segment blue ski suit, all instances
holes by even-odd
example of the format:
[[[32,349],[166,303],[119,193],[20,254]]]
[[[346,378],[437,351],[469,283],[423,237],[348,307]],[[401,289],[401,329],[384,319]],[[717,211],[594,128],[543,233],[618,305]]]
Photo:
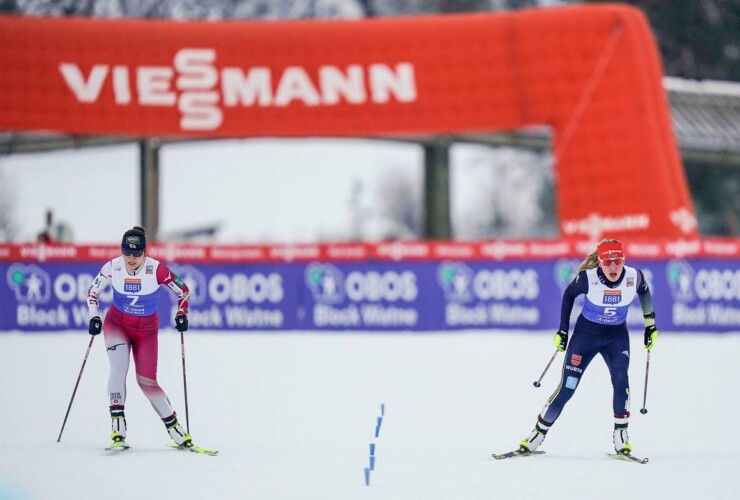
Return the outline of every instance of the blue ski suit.
[[[626,420],[629,416],[630,401],[628,373],[630,357],[630,346],[626,320],[629,305],[637,294],[643,311],[652,311],[652,301],[649,288],[642,271],[625,265],[622,274],[616,282],[609,281],[599,267],[581,271],[567,287],[562,298],[560,328],[567,333],[575,298],[581,294],[585,295],[584,307],[577,319],[565,355],[560,383],[549,399],[539,417],[548,427],[554,423],[574,393],[584,372],[596,354],[601,354],[609,369],[613,390],[613,408],[615,419]]]

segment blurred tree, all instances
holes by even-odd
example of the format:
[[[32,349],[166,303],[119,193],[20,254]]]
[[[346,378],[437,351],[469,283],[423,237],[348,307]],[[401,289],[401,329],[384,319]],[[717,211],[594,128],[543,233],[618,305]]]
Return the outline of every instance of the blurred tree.
[[[378,179],[375,216],[376,220],[370,232],[375,234],[366,234],[365,237],[370,236],[374,239],[381,239],[386,240],[420,238],[422,233],[422,186],[413,178],[400,172],[400,167],[395,172]]]
[[[16,0],[0,0],[0,12],[15,12],[19,10]]]
[[[740,0],[626,0],[625,2],[641,9],[647,16],[656,36],[663,59],[664,71],[667,75],[692,79],[706,79],[740,81]],[[605,0],[585,0],[589,3],[603,3]]]
[[[700,233],[704,236],[736,236],[740,235],[740,197],[736,194],[740,193],[740,171],[732,167],[723,168],[715,166],[710,168],[703,164],[692,162],[686,162],[685,168],[699,224]]]
[[[348,205],[349,227],[347,234],[350,241],[361,241],[364,236],[364,226],[370,212],[365,199],[365,188],[361,179],[353,179],[351,187],[350,196]]]
[[[549,153],[539,153],[507,147],[461,145],[454,148],[468,151],[469,158],[452,167],[455,171],[452,182],[458,184],[457,195],[466,197],[454,199],[453,224],[455,239],[468,240],[499,237],[510,238],[556,237],[558,233],[553,167],[553,156]]]
[[[13,10],[27,14],[57,16],[71,16],[76,15],[85,16],[89,16],[93,14],[93,9],[98,0],[16,0],[9,3],[17,4]],[[3,7],[2,0],[0,0],[0,7]]]
[[[13,212],[13,208],[15,201],[12,186],[4,177],[2,169],[0,164],[0,242],[14,241],[15,232]]]
[[[608,3],[613,0],[408,0],[401,2],[386,0],[0,0],[0,12],[13,12],[65,16],[77,15],[82,16],[161,18],[188,19],[288,19],[311,18],[347,18],[448,13],[499,11],[582,3]],[[656,35],[664,62],[664,71],[667,75],[686,78],[740,81],[740,0],[622,0],[644,11]]]
[[[348,18],[449,13],[498,11],[583,3],[608,3],[614,0],[407,0],[400,2],[389,0],[0,0],[0,11],[39,15],[201,19],[263,19]],[[666,75],[686,78],[740,81],[740,0],[621,0],[642,10],[648,18],[659,45]],[[703,235],[724,234],[739,235],[740,203],[736,194],[740,189],[740,176],[735,171],[688,163],[686,170],[700,223],[700,230]],[[388,211],[396,211],[394,226],[399,233],[418,231],[418,215],[409,204],[408,188],[397,179],[389,182],[387,189],[392,193],[380,218],[388,220]],[[491,219],[478,222],[483,231],[521,233],[522,229],[513,226],[508,213],[500,207],[491,207]],[[555,205],[552,191],[545,190],[536,200],[536,205],[544,214]],[[0,182],[0,219],[8,213],[7,191]],[[553,219],[540,219],[540,229],[549,234],[556,226]],[[4,229],[0,220],[0,239]],[[552,183],[552,179],[545,177],[546,182]],[[490,193],[498,199],[500,194]]]

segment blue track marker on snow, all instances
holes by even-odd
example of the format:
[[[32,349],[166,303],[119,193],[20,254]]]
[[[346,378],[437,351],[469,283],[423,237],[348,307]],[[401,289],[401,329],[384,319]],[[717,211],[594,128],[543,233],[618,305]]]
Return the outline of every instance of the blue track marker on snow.
[[[369,447],[369,467],[364,469],[365,475],[365,483],[368,487],[370,483],[370,472],[374,470],[375,468],[376,455],[375,454],[376,450],[375,443],[370,442]],[[375,437],[378,438],[379,437],[380,429],[382,424],[382,420],[385,413],[385,405],[381,403],[380,408],[381,416],[377,417],[377,421],[375,431]]]

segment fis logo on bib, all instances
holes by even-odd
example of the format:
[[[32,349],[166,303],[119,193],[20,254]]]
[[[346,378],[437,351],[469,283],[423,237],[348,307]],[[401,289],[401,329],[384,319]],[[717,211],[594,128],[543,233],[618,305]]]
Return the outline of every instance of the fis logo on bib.
[[[621,290],[604,290],[603,301],[606,304],[619,304],[622,300]]]
[[[141,289],[141,279],[126,278],[124,281],[124,292],[129,293],[138,293]]]

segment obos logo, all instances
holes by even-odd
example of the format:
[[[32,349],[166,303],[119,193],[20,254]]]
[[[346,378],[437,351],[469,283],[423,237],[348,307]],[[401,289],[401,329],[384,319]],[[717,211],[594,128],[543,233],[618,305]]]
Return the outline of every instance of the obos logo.
[[[694,280],[694,270],[686,261],[680,260],[676,260],[668,262],[666,277],[672,293],[674,300],[684,302],[688,302],[694,299],[694,294],[692,289],[692,285]]]
[[[207,295],[207,280],[205,276],[202,272],[191,266],[183,265],[173,269],[173,271],[188,287],[190,294],[189,302],[192,304],[202,304],[205,302]],[[167,294],[173,302],[178,298],[173,294],[169,293]]]
[[[34,265],[28,265],[14,264],[9,267],[6,275],[6,279],[9,286],[14,292],[17,300],[24,303],[48,303],[51,297],[51,279],[48,273]]]
[[[249,275],[241,273],[230,275],[223,273],[217,273],[211,277],[208,286],[208,294],[214,302],[219,304],[229,302],[238,304],[250,302],[257,304],[268,302],[275,304],[281,302],[284,297],[283,280],[281,275],[277,273],[256,273]]]
[[[555,263],[554,270],[554,278],[561,291],[565,290],[575,277],[580,264],[577,260],[568,259],[566,260],[559,260]]]
[[[448,301],[461,303],[470,301],[474,298],[471,290],[471,286],[473,279],[473,271],[466,264],[458,262],[443,262],[438,266],[437,273],[437,282],[444,292],[445,297]]]
[[[311,264],[307,266],[305,273],[305,280],[306,284],[313,294],[314,300],[321,303],[334,304],[342,302],[345,296],[343,291],[344,281],[344,275],[339,269],[330,264]]]
[[[532,269],[512,269],[508,270],[498,269],[492,271],[485,269],[477,272],[473,279],[472,287],[475,297],[481,300],[502,300],[507,299],[518,300],[522,299],[533,300],[539,296],[538,273]]]
[[[694,290],[697,296],[701,300],[720,300],[727,301],[740,299],[740,270],[722,269],[710,268],[697,271],[694,281]]]
[[[307,267],[305,276],[307,285],[312,291],[314,298],[317,302],[335,304],[341,302],[345,297],[352,302],[360,302],[364,301],[375,302],[381,301],[394,302],[400,300],[410,302],[416,299],[418,295],[418,288],[416,282],[416,275],[410,271],[388,271],[384,272],[370,271],[365,272],[351,271],[344,276],[336,267],[328,264],[311,264]]]

